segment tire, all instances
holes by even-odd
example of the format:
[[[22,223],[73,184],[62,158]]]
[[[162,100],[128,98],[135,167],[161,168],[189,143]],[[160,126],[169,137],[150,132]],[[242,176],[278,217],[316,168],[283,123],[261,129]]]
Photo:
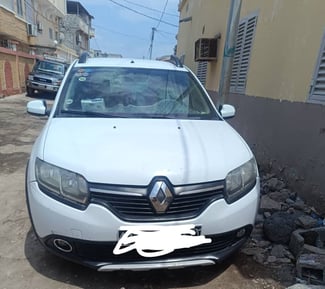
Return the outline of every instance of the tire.
[[[30,97],[34,97],[35,95],[34,90],[28,87],[27,87],[26,91],[26,95]]]

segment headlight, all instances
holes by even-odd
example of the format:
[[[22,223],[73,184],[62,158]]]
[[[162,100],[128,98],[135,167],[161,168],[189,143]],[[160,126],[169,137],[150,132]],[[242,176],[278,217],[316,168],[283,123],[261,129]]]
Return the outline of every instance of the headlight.
[[[33,75],[28,75],[28,80],[34,80],[34,79]]]
[[[60,86],[62,81],[60,80],[55,80],[57,81],[53,81],[53,84],[57,86]]]
[[[255,186],[258,173],[256,161],[253,157],[252,159],[234,170],[229,173],[226,178],[226,190],[225,188],[226,195],[226,199],[229,204],[237,200],[246,194]]]
[[[50,193],[57,197],[83,205],[86,204],[89,195],[87,181],[80,175],[58,167],[45,162],[37,158],[36,161],[36,179],[40,186],[45,188],[46,192]]]

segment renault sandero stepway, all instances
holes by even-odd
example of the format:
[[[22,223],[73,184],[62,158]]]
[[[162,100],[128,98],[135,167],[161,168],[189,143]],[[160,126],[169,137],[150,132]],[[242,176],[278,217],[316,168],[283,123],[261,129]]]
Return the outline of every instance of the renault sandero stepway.
[[[224,119],[235,115],[234,107],[226,104],[217,110],[205,89],[194,74],[174,56],[160,60],[144,60],[116,58],[90,58],[85,54],[73,62],[65,76],[51,108],[42,100],[29,101],[27,111],[33,115],[48,116],[47,122],[34,144],[27,167],[26,180],[26,196],[28,209],[35,234],[46,249],[66,259],[86,265],[100,271],[123,270],[143,270],[163,268],[179,268],[191,266],[216,264],[240,248],[251,234],[259,201],[259,177],[255,159],[247,144]]]

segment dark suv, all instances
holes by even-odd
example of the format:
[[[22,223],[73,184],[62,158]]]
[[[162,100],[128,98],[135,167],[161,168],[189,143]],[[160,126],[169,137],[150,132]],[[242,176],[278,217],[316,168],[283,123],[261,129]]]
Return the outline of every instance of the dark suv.
[[[28,76],[26,83],[26,87],[27,95],[33,97],[37,93],[45,92],[48,93],[55,94],[58,90],[68,66],[68,64],[64,62],[53,59],[46,59],[42,60],[38,60],[34,66],[32,72]]]

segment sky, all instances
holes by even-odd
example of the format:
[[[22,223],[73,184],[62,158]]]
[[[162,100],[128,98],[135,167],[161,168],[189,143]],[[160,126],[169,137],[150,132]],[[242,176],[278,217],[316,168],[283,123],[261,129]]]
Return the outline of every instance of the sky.
[[[152,33],[152,28],[155,28],[154,38],[152,50],[152,58],[154,59],[160,56],[173,54],[173,51],[176,44],[176,37],[178,30],[178,23],[179,19],[178,6],[179,0],[78,0],[93,17],[92,25],[95,30],[95,37],[91,41],[91,48],[109,53],[120,54],[124,57],[145,58],[149,58],[150,45]],[[131,9],[139,13],[129,10]]]

